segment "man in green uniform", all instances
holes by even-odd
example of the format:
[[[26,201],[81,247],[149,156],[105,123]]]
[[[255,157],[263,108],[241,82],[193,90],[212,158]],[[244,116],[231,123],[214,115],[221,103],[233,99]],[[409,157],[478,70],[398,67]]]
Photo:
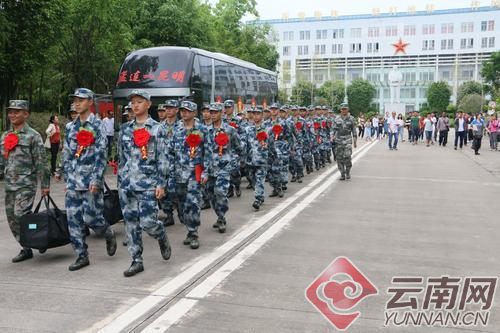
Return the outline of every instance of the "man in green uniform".
[[[352,146],[357,147],[356,121],[349,113],[348,105],[344,102],[341,106],[340,115],[335,118],[332,129],[333,139],[336,144],[336,155],[338,167],[341,174],[340,180],[351,179],[350,172],[352,165],[351,159],[352,151]]]
[[[41,135],[26,123],[29,115],[29,102],[24,100],[11,100],[7,109],[10,126],[9,130],[3,133],[0,139],[0,178],[5,177],[5,207],[8,223],[12,233],[18,242],[20,241],[20,227],[19,218],[31,212],[36,192],[37,182],[37,177],[41,178],[41,194],[44,196],[49,194],[50,176],[43,143]],[[32,258],[33,254],[31,248],[23,248],[17,256],[12,259],[13,264]]]

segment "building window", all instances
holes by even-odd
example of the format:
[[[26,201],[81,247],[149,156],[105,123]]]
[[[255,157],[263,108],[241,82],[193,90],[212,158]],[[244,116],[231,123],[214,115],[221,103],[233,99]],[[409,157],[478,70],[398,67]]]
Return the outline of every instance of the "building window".
[[[453,39],[449,39],[448,42],[448,48],[449,50],[453,50],[454,46],[454,41]]]
[[[379,37],[379,30],[381,30],[377,27],[371,27],[369,28],[368,29],[368,37]]]
[[[421,72],[420,75],[420,81],[424,81],[425,82],[430,81],[434,81],[434,72]]]
[[[351,38],[361,38],[362,29],[360,28],[352,28],[351,31]]]
[[[294,39],[294,32],[292,31],[287,31],[283,32],[283,40],[286,41],[290,41]]]
[[[283,56],[289,56],[290,54],[290,46],[284,46],[283,49]]]
[[[435,25],[433,24],[424,24],[422,28],[422,33],[425,35],[430,35],[435,33]]]
[[[333,39],[337,39],[344,38],[344,29],[333,29]]]
[[[397,26],[389,26],[387,27],[386,28],[386,36],[390,37],[391,36],[397,36],[398,32],[397,31]]]
[[[494,48],[495,46],[495,37],[490,37],[489,40],[488,47],[490,48]]]
[[[482,21],[481,24],[481,31],[494,31],[494,21],[492,20],[488,21]]]
[[[333,44],[332,47],[332,53],[335,54],[341,54],[343,50],[343,45],[341,44]]]
[[[441,40],[441,50],[448,50],[446,49],[452,50],[453,48],[453,39],[447,39],[449,40],[443,39],[445,40]]]
[[[454,24],[452,23],[443,23],[441,26],[441,33],[444,34],[449,34],[454,32]]]
[[[487,48],[488,43],[488,39],[487,37],[483,37],[481,40],[481,48]]]
[[[435,45],[435,41],[433,40],[424,40],[422,46],[422,50],[434,50]]]
[[[325,54],[326,52],[326,45],[315,45],[315,53],[316,55],[321,54]]]
[[[300,40],[310,40],[310,31],[300,31],[299,36]]]
[[[327,39],[327,30],[316,30],[316,39]]]
[[[451,80],[450,71],[443,71],[441,74],[441,79],[446,81],[450,81]]]
[[[472,48],[473,48],[473,38],[462,38],[461,41],[461,49]]]
[[[461,25],[461,31],[462,33],[473,32],[474,30],[474,23],[472,22],[463,22]]]
[[[473,70],[463,70],[462,73],[462,80],[471,80],[473,77]]]
[[[404,35],[406,36],[415,35],[416,33],[416,26],[414,25],[405,25],[404,28]]]
[[[441,50],[446,50],[447,48],[447,40],[441,40]]]
[[[370,53],[378,53],[379,49],[379,43],[377,42],[373,43],[367,43],[367,52]]]
[[[361,51],[361,43],[351,43],[350,46],[350,53],[360,53]]]

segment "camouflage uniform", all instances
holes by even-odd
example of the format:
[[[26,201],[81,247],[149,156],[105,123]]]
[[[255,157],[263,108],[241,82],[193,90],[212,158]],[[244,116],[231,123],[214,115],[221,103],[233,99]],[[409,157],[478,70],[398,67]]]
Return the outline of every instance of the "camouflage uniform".
[[[183,121],[180,121],[174,132],[173,140],[169,143],[168,151],[169,155],[169,171],[168,190],[176,193],[178,204],[179,213],[182,217],[182,223],[185,224],[189,234],[196,233],[200,223],[201,184],[196,179],[196,165],[203,168],[201,179],[206,178],[207,172],[207,168],[204,164],[204,142],[206,135],[206,128],[197,121],[191,129],[186,129]],[[188,135],[196,131],[202,136],[202,143],[196,148],[193,158],[190,157],[190,148],[186,142]]]
[[[336,143],[336,156],[337,160],[338,168],[342,176],[350,177],[350,170],[352,166],[351,158],[352,152],[353,139],[355,145],[357,139],[356,128],[356,122],[354,118],[350,115],[345,116],[338,115],[333,122],[333,132],[332,130],[333,137]]]
[[[75,251],[79,258],[84,258],[88,256],[84,230],[86,226],[94,230],[96,234],[103,235],[107,238],[114,237],[112,230],[103,216],[103,182],[106,165],[107,139],[103,123],[94,114],[90,114],[88,118],[83,124],[79,117],[74,121],[73,125],[65,137],[65,142],[63,150],[63,173],[67,188],[65,202],[71,242]],[[83,150],[79,158],[75,156],[79,147],[76,136],[81,127],[94,132],[95,142]],[[88,188],[92,185],[98,186],[100,190],[96,193],[92,193]]]
[[[331,156],[330,158],[331,150],[331,145],[330,126],[327,117],[323,116],[322,115],[319,119],[321,126],[321,128],[319,132],[320,133],[321,141],[320,148],[319,146],[320,152],[320,156],[321,164],[324,166],[327,162],[331,164]]]
[[[267,126],[271,144],[275,147],[276,155],[272,159],[270,174],[270,185],[279,193],[288,182],[288,165],[290,149],[290,144],[293,140],[291,129],[283,119],[277,118],[275,121],[271,119],[265,122],[265,126]],[[282,127],[282,131],[277,138],[272,130],[275,125],[279,125]]]
[[[175,192],[171,192],[167,191],[164,197],[159,200],[162,209],[164,213],[168,216],[173,216],[174,202],[176,200],[175,196]],[[172,123],[174,124],[169,124],[165,121],[160,124],[164,127],[164,131],[166,134],[166,146],[168,148],[174,137],[174,133],[175,133],[178,122]],[[179,219],[181,215],[178,210]],[[168,159],[168,154],[167,157]]]
[[[313,125],[312,121],[308,118],[306,118],[303,125],[304,129],[302,138],[303,142],[302,149],[303,147],[303,160],[308,174],[313,171],[313,145],[314,141],[313,128],[312,130]]]
[[[14,131],[12,127],[7,131],[3,133],[0,139],[0,178],[5,178],[5,209],[8,223],[11,231],[17,241],[20,242],[20,229],[19,218],[31,212],[36,193],[37,181],[37,177],[41,177],[41,189],[48,189],[50,184],[50,174],[47,163],[45,151],[43,144],[42,138],[38,132],[33,129],[27,123],[20,131]],[[3,156],[6,152],[4,145],[5,137],[10,133],[17,133],[19,140],[17,146],[9,152],[7,157]]]
[[[230,183],[229,192],[232,193],[236,188],[240,188],[241,184],[241,163],[245,161],[245,157],[240,154],[232,153],[232,169],[230,177],[231,182]],[[241,118],[237,116],[230,117],[232,118],[222,120],[234,128],[239,137],[244,136],[244,127],[241,123]],[[245,140],[240,140],[241,144]]]
[[[158,205],[155,193],[156,188],[166,188],[168,164],[166,152],[166,135],[164,126],[149,117],[144,124],[139,124],[135,119],[121,126],[118,145],[119,160],[118,185],[121,206],[123,213],[127,237],[128,251],[134,262],[143,262],[142,253],[143,249],[142,240],[142,230],[146,231],[150,236],[161,242],[165,241],[166,236],[164,226],[158,219]],[[144,128],[151,134],[147,147],[147,159],[142,158],[141,148],[136,146],[134,142],[134,130]]]
[[[299,116],[294,120],[293,127],[295,134],[296,139],[295,144],[293,150],[293,154],[291,158],[291,166],[290,170],[294,179],[295,178],[300,182],[304,176],[303,171],[304,166],[303,157],[305,148],[304,148],[307,144],[307,128],[306,124],[305,119]]]
[[[269,162],[272,155],[275,155],[274,147],[271,140],[269,138],[262,143],[257,138],[257,133],[264,130],[270,137],[270,134],[267,128],[261,124],[260,126],[252,125],[246,129],[247,147],[247,162],[251,169],[254,188],[255,201],[259,202],[258,206],[264,202],[265,198],[265,191],[264,187],[266,175],[267,175]]]
[[[207,130],[207,134],[205,142],[205,164],[207,167],[208,180],[206,187],[210,200],[211,205],[215,212],[218,218],[218,222],[225,223],[225,215],[229,208],[227,196],[230,184],[230,176],[232,169],[232,163],[233,156],[241,156],[241,145],[239,137],[234,128],[225,123],[221,123],[220,129],[212,126]],[[225,133],[229,138],[229,142],[222,148],[222,155],[219,155],[219,147],[215,140],[216,136],[220,133]],[[219,112],[223,112],[221,108]]]

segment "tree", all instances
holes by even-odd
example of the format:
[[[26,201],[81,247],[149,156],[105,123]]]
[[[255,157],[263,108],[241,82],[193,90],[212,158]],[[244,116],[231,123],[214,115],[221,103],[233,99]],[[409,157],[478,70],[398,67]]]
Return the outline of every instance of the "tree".
[[[279,89],[278,92],[278,102],[282,104],[287,104],[289,102],[289,98],[287,93],[285,89]]]
[[[495,91],[496,90],[500,89],[500,51],[493,52],[489,60],[485,61],[481,70],[481,74],[485,81],[486,82],[494,87]]]
[[[459,87],[457,97],[457,105],[458,105],[464,96],[471,94],[477,94],[481,95],[482,93],[482,87],[481,83],[474,81],[467,81],[469,82],[465,82]]]
[[[310,82],[298,82],[292,89],[292,94],[290,97],[290,102],[297,105],[304,106],[311,105],[313,101],[311,98],[314,98],[315,90],[315,86]]]
[[[325,99],[327,104],[332,108],[338,105],[344,101],[345,95],[345,87],[343,81],[326,81],[317,91],[317,95]]]
[[[370,109],[370,105],[375,95],[376,91],[375,87],[368,81],[361,79],[354,79],[351,83],[347,88],[347,92],[349,107],[351,114],[355,116],[359,115],[361,113],[366,113]]]
[[[464,97],[458,107],[458,111],[460,111],[466,113],[476,114],[477,113],[482,112],[483,98],[478,94],[469,94]]]
[[[440,112],[445,111],[449,103],[450,98],[451,94],[451,90],[446,81],[440,81],[439,82],[435,82],[430,85],[427,92],[427,99],[429,107],[432,112]]]

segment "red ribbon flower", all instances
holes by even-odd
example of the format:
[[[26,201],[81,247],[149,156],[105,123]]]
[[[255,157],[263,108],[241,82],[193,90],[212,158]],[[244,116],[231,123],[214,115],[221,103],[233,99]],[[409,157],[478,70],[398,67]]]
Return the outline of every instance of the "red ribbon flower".
[[[201,144],[202,140],[201,133],[197,132],[193,132],[187,136],[185,142],[189,145],[190,149],[190,157],[192,160],[195,156],[196,152],[196,148]]]
[[[75,157],[78,158],[80,157],[84,150],[86,148],[93,144],[95,141],[95,135],[94,131],[83,128],[80,128],[76,135],[76,139],[78,144],[78,148],[76,154],[75,152]]]
[[[216,135],[215,140],[216,144],[217,142],[218,148],[218,153],[219,157],[221,157],[223,152],[223,147],[226,146],[229,141],[229,139],[228,135],[224,132],[220,132]]]
[[[296,122],[295,125],[296,128],[299,132],[303,127],[303,123],[299,121],[300,122]]]
[[[266,140],[268,139],[268,135],[266,131],[262,130],[258,132],[257,132],[256,136],[262,147],[266,148]]]
[[[318,122],[314,122],[314,124],[313,125],[315,130],[318,130],[320,127],[320,123]]]
[[[326,121],[322,121],[321,126],[322,124],[322,128],[326,128],[327,124]]]
[[[141,158],[146,161],[148,155],[147,146],[151,137],[151,135],[147,130],[146,128],[141,128],[133,131],[134,142],[136,146],[140,148],[141,152]]]
[[[7,134],[5,138],[4,139],[4,158],[7,159],[9,155],[10,150],[11,151],[18,145],[19,141],[19,137],[17,134],[17,133],[12,132],[8,134]]]
[[[276,141],[283,130],[283,127],[279,124],[275,124],[272,128],[272,130],[275,135],[275,139]]]
[[[113,168],[113,174],[116,175],[118,171],[118,163],[115,161],[109,161],[108,163],[108,167],[109,166]]]
[[[230,122],[229,125],[236,129],[238,128],[238,127],[237,123],[233,122]]]

